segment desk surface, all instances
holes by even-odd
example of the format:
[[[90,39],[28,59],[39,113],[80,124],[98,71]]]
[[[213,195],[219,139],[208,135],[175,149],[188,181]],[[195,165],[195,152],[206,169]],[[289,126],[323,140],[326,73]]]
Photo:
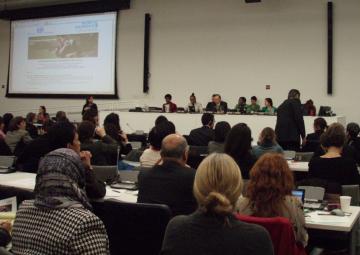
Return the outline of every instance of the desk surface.
[[[306,227],[313,229],[330,230],[335,231],[350,232],[355,223],[358,219],[360,215],[360,207],[351,206],[351,215],[343,217],[336,216],[318,215],[316,211],[308,214],[309,216],[306,217]],[[19,172],[8,174],[0,174],[0,185],[9,186],[26,189],[33,190],[35,185],[35,180],[36,174]],[[124,190],[117,190],[110,188],[112,187],[107,186],[107,191],[105,199],[114,199],[125,202],[136,203],[137,199],[137,192]]]

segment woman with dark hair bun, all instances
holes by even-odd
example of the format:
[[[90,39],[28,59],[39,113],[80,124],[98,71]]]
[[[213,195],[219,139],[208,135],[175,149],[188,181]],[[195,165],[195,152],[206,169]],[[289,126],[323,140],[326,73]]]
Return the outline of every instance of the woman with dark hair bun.
[[[285,217],[289,219],[294,228],[296,240],[306,246],[308,239],[308,235],[305,226],[305,220],[301,202],[296,198],[292,196],[292,191],[294,188],[294,182],[293,175],[286,161],[282,155],[274,153],[265,153],[256,163],[250,173],[250,180],[246,192],[246,198],[241,198],[238,205],[240,214],[250,215],[258,217]]]
[[[243,179],[249,179],[249,172],[252,167],[256,161],[255,157],[251,153],[251,144],[252,140],[250,128],[244,123],[239,123],[232,127],[232,128],[228,134],[225,143],[224,152],[231,156],[236,162],[240,168],[242,175]]]
[[[327,127],[327,123],[325,119],[321,117],[315,119],[313,124],[314,132],[315,133],[308,134],[305,139],[303,144],[302,151],[307,152],[314,152],[319,149],[320,143],[320,137],[325,131]]]
[[[202,104],[198,102],[197,101],[196,97],[194,93],[192,93],[189,98],[190,102],[188,104],[186,108],[186,111],[190,113],[202,113],[203,111]]]

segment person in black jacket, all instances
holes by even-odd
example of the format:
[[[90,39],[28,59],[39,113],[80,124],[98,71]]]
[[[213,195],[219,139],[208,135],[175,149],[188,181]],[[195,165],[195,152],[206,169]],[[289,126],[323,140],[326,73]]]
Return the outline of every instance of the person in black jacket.
[[[164,204],[168,205],[172,212],[173,216],[184,214],[190,214],[196,210],[196,202],[193,193],[193,184],[196,170],[186,166],[188,154],[188,146],[186,140],[182,136],[175,134],[171,134],[164,138],[161,149],[161,162],[152,168],[141,171],[138,177],[138,184],[139,190],[137,203],[147,203]]]
[[[322,179],[327,181],[331,183],[336,183],[339,185],[343,185],[360,184],[360,178],[359,173],[357,169],[356,163],[354,159],[348,158],[341,155],[342,151],[345,141],[345,132],[344,128],[341,124],[337,123],[333,123],[320,138],[320,142],[323,148],[325,148],[326,153],[321,156],[317,156],[313,157],[309,163],[309,178],[313,178]],[[335,192],[327,192],[331,193],[335,193],[340,192],[340,188]]]
[[[277,120],[275,130],[278,142],[281,147],[285,150],[289,150],[300,151],[300,136],[303,141],[305,137],[305,128],[302,110],[300,99],[300,92],[295,89],[291,89],[288,94],[288,99],[283,102],[278,108],[277,113]]]
[[[81,143],[81,149],[83,150],[90,151],[92,156],[91,159],[91,163],[98,166],[101,165],[116,165],[119,157],[118,152],[118,146],[119,148],[119,155],[121,152],[120,147],[114,139],[108,135],[106,133],[104,128],[95,128],[95,126],[92,122],[88,121],[83,121],[78,128],[79,139]],[[100,140],[94,140],[94,132],[100,137]]]
[[[221,100],[221,96],[218,94],[213,94],[212,98],[212,102],[209,102],[206,107],[206,111],[210,112],[221,113],[227,113],[228,109],[227,103]]]
[[[189,145],[200,146],[208,146],[209,142],[214,140],[214,131],[213,129],[215,120],[214,119],[214,115],[210,113],[204,113],[202,116],[201,120],[203,125],[202,127],[191,130],[190,135],[189,133],[188,139]]]
[[[86,102],[83,107],[82,111],[82,115],[84,115],[84,113],[90,110],[94,111],[94,112],[98,113],[98,108],[96,104],[94,102],[94,97],[92,96],[87,96],[86,98]]]

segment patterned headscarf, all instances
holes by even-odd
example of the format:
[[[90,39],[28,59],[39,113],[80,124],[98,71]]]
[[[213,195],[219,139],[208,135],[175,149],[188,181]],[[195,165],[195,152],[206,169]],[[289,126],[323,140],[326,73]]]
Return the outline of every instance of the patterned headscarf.
[[[88,209],[92,209],[85,192],[85,168],[84,168],[79,155],[71,149],[62,148],[53,151],[48,154],[41,160],[36,178],[35,193],[35,206],[44,209],[57,209],[73,207],[84,207]]]

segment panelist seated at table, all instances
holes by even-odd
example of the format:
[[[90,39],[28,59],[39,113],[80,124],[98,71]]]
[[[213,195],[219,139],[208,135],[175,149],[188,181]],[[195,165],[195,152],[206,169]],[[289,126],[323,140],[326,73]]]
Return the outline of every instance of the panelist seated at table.
[[[273,102],[271,98],[265,98],[264,103],[265,105],[266,106],[261,109],[261,112],[265,112],[263,113],[270,115],[275,115],[276,111],[277,113],[277,108],[273,106]]]
[[[360,184],[360,178],[359,174],[355,160],[341,155],[344,143],[345,143],[345,129],[341,124],[337,123],[332,123],[329,127],[321,137],[320,142],[326,153],[321,156],[315,156],[310,160],[309,165],[309,178],[316,178],[325,180],[331,183],[335,183],[339,185],[343,185]],[[328,193],[335,193],[340,192],[340,188],[338,186],[339,190],[331,191]]]
[[[186,109],[185,107],[186,112],[193,113],[202,113],[203,111],[202,104],[198,102],[197,103],[196,97],[194,93],[193,92],[190,96],[190,101],[186,107]]]
[[[204,113],[202,116],[201,121],[203,126],[202,127],[191,130],[191,131],[188,137],[188,141],[190,145],[199,146],[208,146],[209,142],[214,140],[214,131],[213,129],[215,120],[214,119],[214,115],[210,113]]]
[[[218,94],[213,94],[212,98],[212,102],[209,102],[206,107],[206,111],[210,112],[219,113],[227,113],[228,109],[227,103],[223,101],[222,100],[220,95]]]
[[[242,190],[242,180],[239,168],[231,157],[224,154],[215,153],[203,160],[196,173],[194,188],[194,192],[198,205],[198,210],[189,216],[181,215],[174,218],[168,224],[163,242],[161,254],[166,255],[184,254],[189,255],[216,255],[220,254],[225,255],[273,255],[273,248],[269,234],[264,228],[254,224],[249,224],[236,219],[233,214],[235,210],[235,206]]]
[[[166,102],[164,103],[162,107],[162,111],[165,112],[169,113],[176,112],[177,110],[177,105],[171,101],[172,99],[172,98],[171,94],[166,94],[165,97],[164,96]]]
[[[169,135],[163,140],[160,153],[161,155],[161,161],[151,169],[141,171],[138,177],[138,185],[139,189],[137,202],[142,203],[151,203],[168,205],[172,212],[173,216],[184,214],[190,214],[196,210],[196,203],[192,191],[195,174],[195,169],[190,168],[186,164],[188,156],[188,145],[186,141],[182,136],[175,134]]]
[[[245,114],[247,112],[247,108],[246,99],[245,97],[239,97],[238,102],[235,107],[235,109],[236,111],[242,113],[240,114]]]
[[[245,193],[246,197],[240,198],[238,205],[238,212],[241,214],[249,215],[257,217],[284,217],[289,219],[293,226],[295,234],[296,241],[300,243],[305,247],[307,245],[308,235],[305,226],[305,218],[303,213],[302,204],[298,199],[292,196],[292,190],[295,188],[293,176],[286,161],[281,154],[269,153],[265,153],[255,164],[250,173],[250,180]]]
[[[248,113],[252,113],[259,112],[260,110],[260,106],[261,105],[257,104],[257,98],[256,96],[252,96],[251,98],[251,102],[247,107],[247,111]]]

